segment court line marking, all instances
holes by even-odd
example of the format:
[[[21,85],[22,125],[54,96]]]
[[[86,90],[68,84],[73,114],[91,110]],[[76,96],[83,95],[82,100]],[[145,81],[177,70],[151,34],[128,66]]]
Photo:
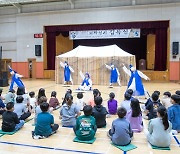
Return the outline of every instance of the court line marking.
[[[177,137],[172,133],[172,135],[179,147],[180,147],[180,143]]]
[[[41,146],[36,145],[24,144],[19,143],[11,142],[0,141],[0,144],[4,144],[18,146],[30,147],[35,148],[43,149],[52,150],[63,151],[70,152],[79,153],[94,154],[103,154],[101,153],[87,151],[75,150],[68,149],[58,148],[53,147]]]

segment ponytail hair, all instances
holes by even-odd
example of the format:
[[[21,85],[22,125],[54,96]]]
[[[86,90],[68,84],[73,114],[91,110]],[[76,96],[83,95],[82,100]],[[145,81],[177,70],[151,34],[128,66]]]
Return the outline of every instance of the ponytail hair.
[[[157,111],[160,115],[162,117],[162,121],[164,126],[164,128],[166,131],[169,127],[168,117],[166,108],[164,106],[160,106]]]
[[[131,105],[130,103],[132,111],[132,117],[138,117],[141,113],[142,115],[141,110],[139,100],[135,98],[134,97],[131,101]]]

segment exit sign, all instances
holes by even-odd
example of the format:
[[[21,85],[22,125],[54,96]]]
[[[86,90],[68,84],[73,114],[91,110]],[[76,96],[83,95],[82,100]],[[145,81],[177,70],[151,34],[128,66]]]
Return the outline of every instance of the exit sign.
[[[43,33],[38,33],[40,34],[34,34],[34,38],[43,38]]]

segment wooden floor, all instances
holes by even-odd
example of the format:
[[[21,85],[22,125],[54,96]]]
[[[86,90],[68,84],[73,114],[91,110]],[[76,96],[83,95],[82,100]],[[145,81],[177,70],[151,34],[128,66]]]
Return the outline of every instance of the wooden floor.
[[[36,151],[39,154],[54,154],[59,153],[64,154],[64,153],[68,154],[79,153],[96,153],[119,154],[124,152],[112,146],[110,141],[107,136],[107,131],[111,128],[111,123],[117,116],[112,116],[109,118],[107,118],[107,128],[97,129],[96,140],[92,145],[79,143],[76,143],[71,140],[75,137],[72,128],[65,128],[61,127],[60,121],[58,117],[59,117],[59,111],[55,111],[53,114],[55,118],[56,123],[60,124],[60,128],[56,134],[46,139],[36,140],[32,139],[31,135],[31,131],[34,130],[34,126],[32,126],[33,120],[26,123],[22,129],[13,135],[5,135],[0,137],[0,154],[31,154]],[[147,142],[145,136],[143,132],[139,133],[135,133],[132,143],[137,146],[137,148],[126,153],[133,154],[180,154],[180,148],[173,137],[172,138],[171,150],[169,151],[153,150]],[[49,98],[52,90],[57,91],[59,101],[63,97],[65,92],[69,88],[57,84],[53,81],[43,80],[24,80],[26,87],[28,92],[33,91],[37,93],[39,88],[45,88],[47,97]],[[174,83],[153,83],[149,82],[145,83],[145,87],[150,94],[155,90],[160,90],[161,94],[165,91],[169,91],[173,93],[180,88],[180,84]],[[108,99],[108,94],[113,91],[116,95],[116,99],[120,102],[123,98],[124,90],[125,92],[126,87],[118,87],[110,88],[103,86],[95,86],[95,84],[93,88],[97,88],[101,91],[104,101],[103,103],[105,107]],[[92,97],[92,92],[86,92],[85,95],[85,99],[86,101]],[[71,89],[75,90],[78,86],[73,85]],[[4,93],[7,93],[8,87],[4,88]],[[176,136],[180,142],[180,133]],[[144,120],[145,126],[146,128],[148,121]],[[74,101],[76,98],[76,93],[73,93],[74,97]]]

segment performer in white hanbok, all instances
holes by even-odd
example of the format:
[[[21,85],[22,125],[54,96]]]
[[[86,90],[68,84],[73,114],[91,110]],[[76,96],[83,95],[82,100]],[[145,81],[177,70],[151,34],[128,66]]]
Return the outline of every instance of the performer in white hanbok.
[[[64,84],[68,84],[66,83],[71,82],[73,85],[73,81],[71,76],[71,72],[73,72],[75,71],[71,68],[73,67],[70,67],[66,61],[64,63],[60,62],[60,64],[64,69]]]
[[[106,63],[105,65],[107,69],[108,68],[111,72],[110,77],[110,85],[111,87],[113,83],[118,83],[119,85],[120,86],[121,86],[120,79],[119,78],[120,74],[118,70],[113,64],[110,66],[109,67]]]
[[[150,80],[149,77],[148,77],[140,71],[135,69],[136,68],[131,65],[129,65],[130,70],[127,69],[123,63],[123,69],[130,77],[128,84],[127,89],[132,89],[133,91],[133,95],[137,96],[141,96],[145,95],[145,91],[142,81],[142,79],[140,78],[144,78],[146,80]]]
[[[23,76],[19,74],[15,71],[9,66],[8,65],[10,73],[12,76],[11,84],[10,85],[9,90],[15,89],[14,88],[15,86],[20,87],[24,87],[25,89],[25,87],[21,79],[19,79],[23,77]]]
[[[92,79],[91,81],[89,73],[87,73],[84,75],[80,70],[80,75],[83,81],[81,85],[79,86],[78,90],[86,90],[84,91],[92,90]]]

